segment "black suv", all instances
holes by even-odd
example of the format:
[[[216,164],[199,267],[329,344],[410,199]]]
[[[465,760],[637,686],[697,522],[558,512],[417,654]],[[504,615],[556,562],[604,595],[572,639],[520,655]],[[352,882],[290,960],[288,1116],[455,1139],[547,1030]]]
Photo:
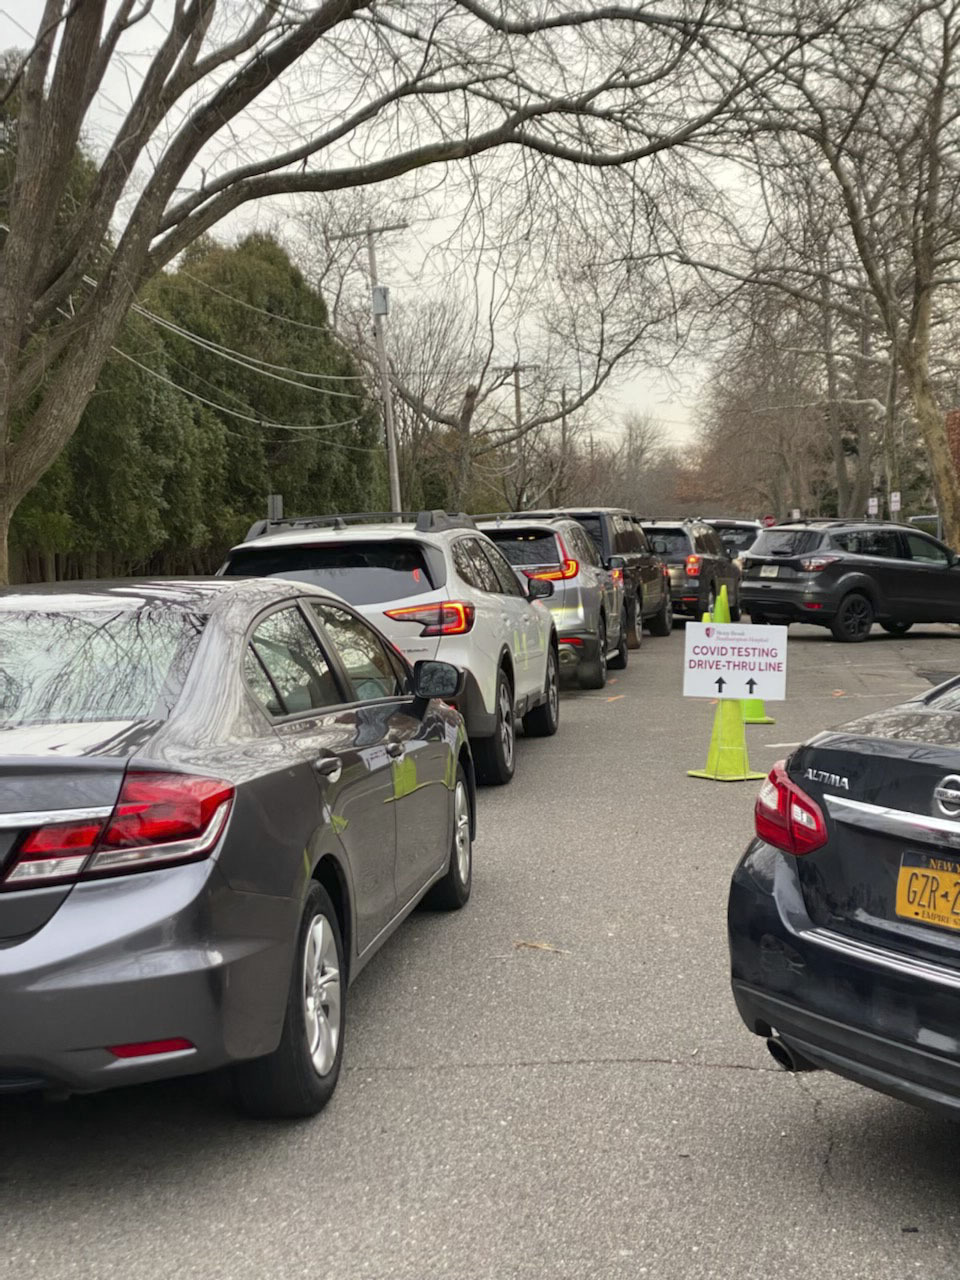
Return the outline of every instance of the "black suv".
[[[721,588],[726,585],[732,620],[740,618],[740,572],[716,530],[701,519],[644,521],[643,528],[654,550],[667,563],[674,612],[698,618],[706,611],[712,611]]]
[[[598,550],[603,566],[616,574],[621,574],[628,617],[628,642],[631,649],[640,648],[643,626],[647,626],[653,636],[666,636],[672,632],[673,610],[664,563],[652,550],[639,519],[625,508],[577,507],[512,513],[506,518],[521,519],[530,516],[574,519],[582,526]]]
[[[901,635],[917,622],[960,622],[960,562],[954,552],[933,538],[908,526],[865,520],[814,520],[783,524],[763,531],[745,556],[741,603],[754,622],[804,621],[829,627],[837,641],[856,642],[866,639],[875,620],[892,635]]]

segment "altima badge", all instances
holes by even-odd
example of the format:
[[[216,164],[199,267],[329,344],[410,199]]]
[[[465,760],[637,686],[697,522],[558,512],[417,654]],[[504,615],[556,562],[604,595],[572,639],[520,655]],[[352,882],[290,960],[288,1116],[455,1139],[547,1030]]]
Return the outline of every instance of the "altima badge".
[[[949,817],[955,817],[960,814],[960,775],[947,775],[934,789],[934,797],[938,809],[945,815]]]

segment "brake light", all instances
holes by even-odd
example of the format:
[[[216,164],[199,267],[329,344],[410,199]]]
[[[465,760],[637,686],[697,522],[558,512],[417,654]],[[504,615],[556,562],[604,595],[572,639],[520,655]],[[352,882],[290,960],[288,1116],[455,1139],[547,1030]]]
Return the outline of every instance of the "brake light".
[[[0,883],[0,891],[71,882],[93,876],[118,874],[196,860],[210,854],[223,831],[234,796],[234,786],[220,780],[173,773],[129,771],[124,779],[119,796],[109,819],[50,824],[30,830],[20,842],[12,865]]]
[[[444,601],[427,605],[411,606],[385,611],[385,616],[397,621],[418,623],[422,625],[421,636],[444,636],[464,634],[472,629],[475,616],[475,607],[471,604],[459,601]]]
[[[701,557],[696,554],[691,554],[686,557],[686,572],[688,576],[695,577],[699,577],[701,570]]]
[[[579,562],[570,556],[560,535],[558,533],[557,538],[561,561],[560,567],[556,569],[525,572],[528,578],[549,581],[555,581],[568,580],[576,577],[579,572]]]
[[[818,572],[839,561],[841,557],[833,555],[823,555],[825,556],[808,557],[800,560],[800,564],[802,569],[807,572]]]
[[[609,571],[613,582],[618,585],[622,585],[624,581],[624,570],[621,568],[614,568]]]
[[[795,856],[802,856],[825,846],[828,836],[824,816],[818,804],[795,784],[787,775],[784,760],[775,765],[760,789],[755,806],[755,826],[757,835],[768,843]]]

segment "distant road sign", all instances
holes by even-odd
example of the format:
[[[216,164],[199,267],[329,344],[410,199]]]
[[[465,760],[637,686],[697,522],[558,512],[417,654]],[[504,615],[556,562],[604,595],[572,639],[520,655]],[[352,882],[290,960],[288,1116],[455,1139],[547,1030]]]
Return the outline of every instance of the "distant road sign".
[[[900,491],[891,491],[889,499],[889,506],[891,514],[898,513],[901,509],[901,495]]]
[[[791,510],[791,518],[794,520],[799,520],[801,517],[801,511],[798,507]]]
[[[870,497],[868,500],[868,515],[875,516],[879,513],[879,499],[876,497]]]
[[[687,622],[686,627],[683,696],[734,699],[757,698],[776,701],[786,699],[787,627],[736,623],[724,624]]]
[[[762,518],[762,524],[767,528],[773,527],[777,524],[777,520],[775,516],[771,515],[767,515]]]

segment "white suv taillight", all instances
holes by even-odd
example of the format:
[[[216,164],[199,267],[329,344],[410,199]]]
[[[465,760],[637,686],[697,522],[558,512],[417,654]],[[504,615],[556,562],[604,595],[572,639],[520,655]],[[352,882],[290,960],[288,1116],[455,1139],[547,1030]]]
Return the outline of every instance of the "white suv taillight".
[[[0,883],[0,890],[12,890],[126,873],[196,860],[210,854],[223,832],[235,793],[233,785],[217,779],[163,772],[129,771],[125,777],[114,810],[106,820],[91,819],[39,826],[23,834],[15,850],[12,864]]]

